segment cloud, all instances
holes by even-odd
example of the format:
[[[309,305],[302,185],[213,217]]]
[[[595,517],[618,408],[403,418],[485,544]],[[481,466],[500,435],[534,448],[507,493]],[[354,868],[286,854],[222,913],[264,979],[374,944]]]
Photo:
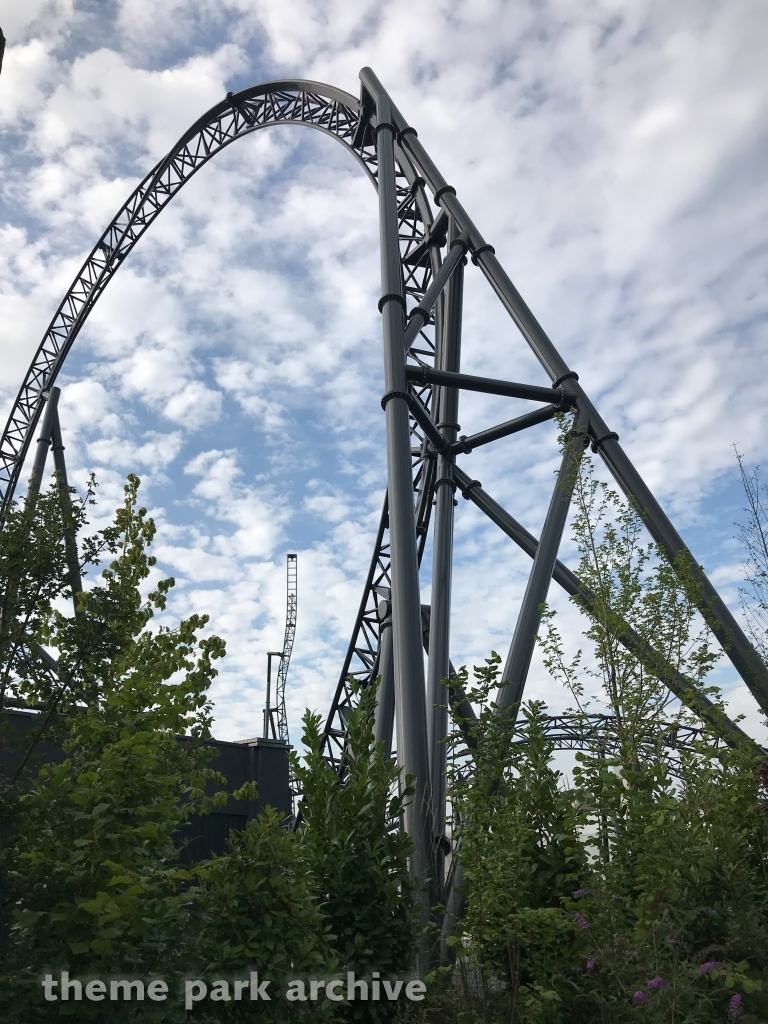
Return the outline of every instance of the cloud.
[[[199,479],[192,489],[192,496],[208,513],[235,527],[234,532],[226,536],[219,534],[213,542],[214,547],[226,552],[233,558],[270,557],[276,545],[282,540],[284,523],[291,517],[289,509],[282,506],[269,487],[259,488],[242,484],[240,480],[242,473],[237,463],[237,452],[210,450],[201,452],[184,467],[184,473]]]
[[[72,0],[25,0],[25,4],[15,4],[4,6],[2,13],[4,34],[10,45],[14,45],[19,41],[24,42],[35,32],[44,33],[48,39],[55,38],[72,18],[74,7]],[[3,74],[5,79],[6,67],[4,63]],[[34,35],[31,41],[35,42]]]

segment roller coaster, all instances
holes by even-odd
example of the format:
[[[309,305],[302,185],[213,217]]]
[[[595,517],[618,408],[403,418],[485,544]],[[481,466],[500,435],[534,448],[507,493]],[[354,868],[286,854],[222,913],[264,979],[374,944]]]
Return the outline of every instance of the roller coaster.
[[[335,138],[358,163],[378,194],[381,261],[381,313],[385,386],[381,400],[386,426],[387,491],[355,622],[325,726],[325,757],[343,774],[346,729],[355,689],[381,678],[374,732],[414,780],[417,792],[405,811],[404,826],[413,841],[412,870],[423,882],[424,900],[443,895],[450,882],[436,850],[444,848],[447,705],[450,698],[465,721],[475,716],[471,703],[443,682],[450,677],[450,625],[455,493],[474,504],[533,560],[495,702],[512,713],[520,704],[551,579],[589,610],[597,599],[577,576],[557,559],[577,466],[588,443],[641,514],[651,537],[671,561],[685,556],[696,576],[699,606],[719,643],[763,710],[768,712],[768,672],[738,623],[696,561],[584,389],[524,301],[487,242],[375,74],[364,67],[359,98],[331,86],[304,80],[273,81],[232,93],[202,116],[136,187],[96,243],[59,306],[25,376],[0,442],[0,511],[8,508],[41,419],[40,442],[31,481],[38,486],[49,445],[63,468],[55,382],[78,335],[102,293],[136,245],[187,181],[228,145],[276,124],[306,126]],[[570,412],[574,422],[538,540],[457,463],[481,446],[552,421],[559,412]],[[548,387],[465,374],[460,368],[464,274],[470,263],[506,311],[551,381]],[[673,693],[730,744],[749,739],[691,680],[667,667],[661,653],[645,646],[627,623],[620,641],[663,677]],[[535,403],[536,408],[470,436],[458,436],[458,399],[465,390]],[[287,739],[283,690],[292,641],[287,635],[279,660],[276,704],[265,712],[264,729]],[[421,603],[418,573],[432,529],[432,600],[426,608]],[[561,746],[578,745],[580,739],[571,722],[552,720],[551,731]],[[667,747],[696,741],[692,735],[668,734]],[[583,726],[600,731],[604,721]]]

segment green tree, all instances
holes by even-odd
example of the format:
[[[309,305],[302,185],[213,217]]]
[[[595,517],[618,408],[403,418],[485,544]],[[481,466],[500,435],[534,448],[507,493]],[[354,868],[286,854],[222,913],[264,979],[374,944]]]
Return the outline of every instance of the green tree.
[[[663,719],[691,720],[684,708],[676,707],[668,685],[678,673],[699,688],[718,656],[711,644],[709,630],[696,611],[697,584],[684,557],[671,564],[653,542],[644,540],[645,527],[637,510],[603,482],[595,479],[592,459],[583,458],[574,484],[572,533],[580,556],[577,574],[593,598],[589,603],[578,595],[571,600],[590,620],[583,634],[590,643],[592,657],[585,663],[581,649],[567,660],[553,610],[548,610],[542,618],[544,663],[553,678],[569,688],[579,713],[586,713],[595,699],[611,713],[623,765],[634,764],[640,749],[657,731],[655,727]],[[627,626],[633,631],[637,643],[630,648],[625,642]],[[587,686],[597,683],[598,696],[587,694]],[[647,654],[654,651],[653,665],[648,664]]]
[[[641,1007],[650,1021],[722,1021],[735,995],[746,1020],[762,1019],[767,1007],[761,990],[768,970],[767,932],[768,908],[764,853],[768,832],[755,755],[748,749],[717,749],[713,743],[707,743],[683,758],[677,779],[670,776],[668,764],[652,757],[629,769],[588,752],[580,756],[573,797],[589,810],[590,827],[581,836],[591,864],[585,883],[563,905],[586,922],[576,963],[572,961],[572,1020],[628,1021]],[[594,837],[600,829],[609,856],[598,855]]]
[[[65,615],[61,598],[72,598],[64,541],[66,529],[85,524],[85,502],[70,510],[55,487],[8,521],[0,540],[6,599],[6,693],[39,706],[37,737],[65,746],[64,763],[38,763],[29,750],[16,753],[25,766],[3,782],[0,1013],[10,1024],[62,1019],[103,1020],[103,1006],[89,1000],[45,1002],[40,975],[68,970],[70,977],[163,977],[171,986],[168,1002],[109,1002],[109,1018],[175,1022],[187,1017],[177,992],[183,975],[230,982],[255,968],[272,981],[273,1000],[258,1007],[259,1019],[279,1021],[303,1013],[317,1019],[382,1017],[389,1006],[372,1003],[342,1007],[328,999],[289,1006],[278,994],[295,977],[325,978],[349,968],[362,977],[374,968],[386,976],[409,969],[414,949],[413,887],[407,870],[408,840],[397,828],[402,799],[391,795],[399,774],[374,746],[370,721],[375,691],[363,695],[351,718],[345,785],[321,760],[318,716],[305,717],[306,761],[295,768],[304,785],[304,823],[295,833],[272,811],[231,836],[227,854],[192,866],[180,861],[185,821],[214,805],[204,792],[208,781],[225,782],[209,768],[211,708],[207,692],[225,648],[220,638],[205,635],[208,617],[195,615],[170,628],[152,619],[165,609],[172,578],[148,585],[156,561],[149,551],[156,527],[138,501],[139,479],[130,476],[113,525],[80,544],[90,565],[107,552],[110,560],[92,586],[78,595],[77,615]],[[252,1019],[252,1003],[202,1003],[195,1011],[202,1020]],[[31,671],[30,665],[46,665],[46,649],[57,652],[56,673]],[[45,558],[30,549],[45,544]]]
[[[299,835],[315,878],[332,945],[342,972],[354,971],[358,978],[369,977],[375,969],[384,978],[410,972],[416,951],[416,922],[413,898],[415,884],[408,871],[409,839],[399,826],[404,800],[413,794],[409,784],[398,795],[399,772],[394,762],[384,758],[382,747],[374,744],[373,732],[374,686],[360,694],[359,703],[349,717],[346,753],[346,773],[343,783],[322,757],[321,716],[305,713],[303,740],[307,752],[304,760],[294,759],[294,770],[303,794]],[[350,1019],[377,1019],[391,1011],[387,1000],[378,1003],[355,1001],[345,1009]]]
[[[284,997],[289,982],[295,979],[332,978],[340,965],[333,951],[327,916],[321,907],[311,861],[299,838],[274,810],[270,809],[262,816],[249,822],[244,832],[232,834],[228,853],[196,868],[198,882],[190,924],[197,936],[196,965],[200,977],[209,979],[247,977],[249,968],[259,970],[260,979],[270,979],[271,1002],[258,1005],[258,1021],[277,1022],[303,1015],[319,1021],[337,1018],[336,1005],[328,1000],[287,1003]],[[201,1006],[195,1014],[204,1020],[253,1020],[253,1007],[246,1002],[226,1008],[226,1013],[217,1012],[215,1006]]]
[[[611,716],[604,734],[577,757],[572,798],[584,813],[581,840],[591,869],[586,884],[562,904],[589,924],[582,934],[583,970],[574,963],[572,1016],[622,1021],[642,1007],[649,1020],[721,1020],[734,993],[745,998],[744,1007],[761,1005],[759,991],[766,970],[765,935],[768,908],[764,859],[766,825],[760,791],[760,756],[750,744],[730,751],[708,732],[697,750],[673,762],[663,751],[660,723],[692,721],[690,712],[674,703],[667,686],[678,672],[722,706],[718,691],[704,684],[716,657],[706,624],[697,613],[697,583],[685,558],[671,564],[654,544],[642,542],[644,527],[636,508],[594,477],[591,460],[584,460],[575,486],[573,531],[580,556],[578,574],[595,599],[589,605],[577,596],[574,603],[590,617],[583,633],[591,645],[591,663],[584,665],[581,651],[567,660],[550,611],[542,640],[547,668],[574,694],[578,717],[588,711],[587,687],[596,684]],[[628,625],[640,642],[630,649],[622,641]],[[646,655],[652,647],[656,655],[650,667]],[[700,968],[711,961],[717,966],[700,974]]]
[[[41,647],[54,606],[61,601],[73,602],[72,580],[68,564],[65,537],[82,529],[86,521],[86,507],[93,500],[95,484],[91,479],[84,499],[72,501],[54,482],[48,490],[32,495],[21,505],[15,502],[8,508],[0,535],[0,712],[19,701],[43,706],[48,713],[41,723],[53,728],[55,711],[67,709],[83,697],[74,681],[51,670],[55,662]],[[83,548],[83,565],[98,560],[103,543],[102,537],[86,539]],[[36,743],[44,736],[44,730],[37,730],[32,737]]]
[[[560,999],[555,979],[572,948],[579,927],[561,905],[562,897],[579,886],[587,864],[577,834],[578,821],[572,802],[563,791],[560,773],[551,765],[553,748],[544,733],[545,711],[541,702],[522,706],[522,725],[516,726],[510,715],[500,713],[490,698],[498,685],[500,657],[495,653],[481,666],[474,668],[475,684],[466,694],[479,710],[468,745],[459,729],[451,737],[450,790],[454,806],[455,834],[462,871],[466,912],[450,941],[458,956],[456,970],[464,997],[474,1013],[498,1013],[503,1020],[544,1019]],[[468,673],[462,668],[451,685],[467,687]]]
[[[213,749],[204,742],[210,735],[210,705],[206,691],[216,672],[213,662],[224,654],[224,644],[217,636],[199,637],[208,617],[194,615],[174,628],[149,626],[154,613],[164,609],[173,579],[161,580],[145,598],[140,591],[156,561],[147,551],[156,530],[144,507],[138,507],[138,478],[129,476],[124,505],[116,512],[115,523],[87,546],[91,553],[106,549],[113,558],[95,586],[80,596],[78,616],[66,617],[50,599],[41,602],[26,628],[27,643],[46,644],[59,651],[59,674],[82,699],[57,726],[68,756],[61,765],[42,765],[36,775],[16,782],[12,815],[6,824],[3,860],[9,885],[4,896],[5,924],[3,995],[7,1019],[32,1020],[38,1012],[55,1012],[40,1004],[38,971],[69,968],[71,974],[181,970],[188,943],[184,924],[189,874],[178,862],[180,828],[188,817],[211,806],[204,794]],[[39,693],[24,677],[15,686],[22,697]],[[182,744],[176,738],[184,733],[190,738]]]

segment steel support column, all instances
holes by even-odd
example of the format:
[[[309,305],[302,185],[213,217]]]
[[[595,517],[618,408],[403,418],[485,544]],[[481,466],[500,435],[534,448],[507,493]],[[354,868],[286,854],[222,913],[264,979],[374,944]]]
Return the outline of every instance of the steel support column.
[[[378,673],[380,680],[377,695],[377,705],[374,718],[374,740],[377,744],[382,743],[384,756],[389,759],[392,753],[392,743],[395,709],[395,692],[391,600],[381,600],[378,611],[381,628],[379,642],[379,656]]]
[[[449,651],[454,519],[454,486],[452,478],[453,457],[442,452],[438,456],[435,487],[435,505],[430,632],[427,683],[427,713],[431,787],[436,841],[443,836],[445,815],[445,775],[448,695],[443,680],[450,676]],[[454,372],[459,371],[463,296],[463,262],[459,262],[448,284],[445,299],[442,337],[438,339],[436,362],[439,369]],[[458,392],[455,388],[441,387],[433,405],[437,410],[437,425],[446,441],[453,444],[458,432]],[[442,858],[438,857],[436,868],[437,878],[442,883]],[[451,221],[449,238],[455,239],[455,224]]]
[[[48,452],[51,445],[54,423],[57,418],[57,410],[60,393],[60,388],[52,387],[48,393],[32,469],[29,480],[26,502],[28,506],[33,502],[40,490]]]
[[[78,595],[83,591],[76,536],[71,518],[71,498],[64,455],[64,449],[57,407],[55,407],[52,428],[52,450],[57,483],[65,514],[70,517],[70,521],[64,532],[65,549],[70,578],[74,611],[78,615]]]
[[[373,82],[377,121],[376,132],[382,290],[380,305],[383,324],[386,434],[390,533],[394,669],[398,738],[398,757],[405,775],[414,776],[416,791],[405,811],[405,827],[413,843],[412,872],[420,881],[425,923],[433,894],[432,822],[427,737],[424,670],[422,649],[421,614],[414,507],[404,343],[405,304],[399,248],[394,145],[396,131],[392,123],[390,101],[382,89],[377,93]],[[427,946],[422,946],[422,966],[426,966]]]
[[[582,416],[578,415],[566,443],[560,468],[531,571],[498,691],[497,702],[499,708],[511,708],[515,718],[521,701],[541,618],[541,607],[545,602],[552,577],[581,457],[586,446],[586,425]]]

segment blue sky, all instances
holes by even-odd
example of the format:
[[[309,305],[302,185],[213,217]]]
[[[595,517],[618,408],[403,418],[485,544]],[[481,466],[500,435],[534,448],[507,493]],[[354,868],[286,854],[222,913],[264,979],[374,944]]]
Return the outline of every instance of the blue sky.
[[[758,2],[455,2],[235,0],[117,0],[113,3],[0,0],[0,23],[8,41],[0,88],[0,391],[5,415],[39,340],[84,256],[136,183],[192,122],[230,90],[281,77],[313,78],[358,93],[358,68],[372,65],[555,342],[732,607],[736,609],[741,556],[733,524],[741,509],[733,441],[753,465],[765,460],[766,299],[767,21]],[[158,525],[161,568],[178,579],[172,614],[207,610],[231,652],[214,692],[218,735],[236,739],[258,731],[267,652],[282,641],[285,552],[299,551],[299,627],[289,683],[289,715],[295,736],[302,709],[328,707],[359,599],[384,491],[384,460],[376,199],[358,165],[334,141],[302,129],[273,127],[227,149],[189,183],[142,240],[102,297],[60,376],[64,440],[73,479],[98,472],[104,514],[116,505],[125,473],[137,471]],[[452,658],[459,665],[508,648],[527,562],[467,503],[459,502]],[[557,460],[554,431],[544,427],[475,453],[462,464],[537,535]],[[467,371],[546,384],[543,373],[475,268],[468,267],[463,364]],[[514,414],[509,401],[463,396],[460,420],[466,434]],[[745,689],[726,665],[716,677],[756,732],[761,729]],[[535,660],[528,691],[559,709],[566,702]],[[563,609],[567,632],[575,644],[576,622]]]

